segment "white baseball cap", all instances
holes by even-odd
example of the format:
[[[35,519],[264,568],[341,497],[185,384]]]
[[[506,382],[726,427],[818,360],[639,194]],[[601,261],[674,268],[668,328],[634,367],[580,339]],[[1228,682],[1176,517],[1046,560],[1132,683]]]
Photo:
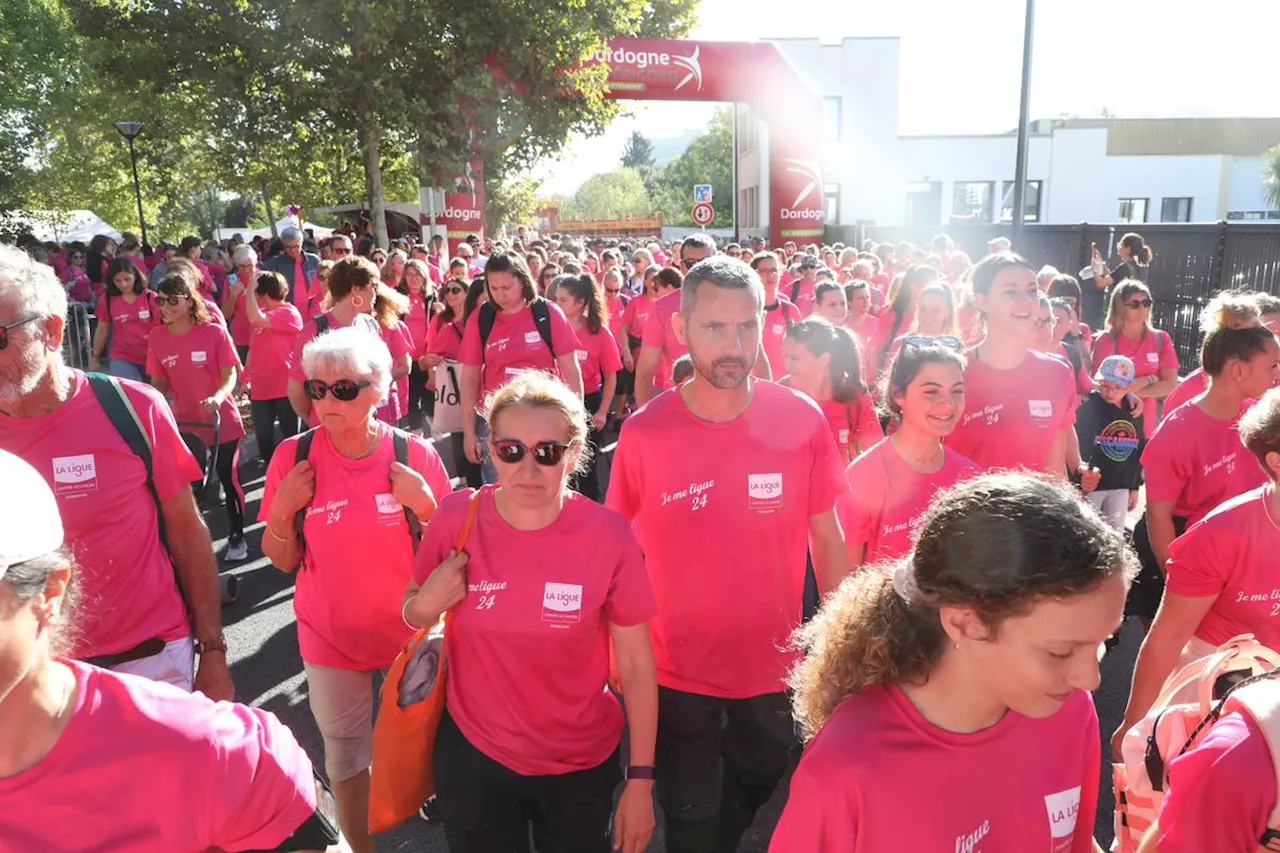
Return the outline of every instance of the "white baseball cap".
[[[0,482],[5,486],[0,491],[0,580],[4,577],[9,567],[52,552],[64,545],[64,533],[59,511],[53,493],[44,478],[23,459],[0,449]]]

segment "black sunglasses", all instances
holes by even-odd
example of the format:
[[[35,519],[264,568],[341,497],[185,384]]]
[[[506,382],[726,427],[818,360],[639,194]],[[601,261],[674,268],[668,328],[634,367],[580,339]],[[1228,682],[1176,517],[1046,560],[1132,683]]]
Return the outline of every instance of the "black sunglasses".
[[[606,293],[612,295],[616,295],[621,293],[621,288],[606,288]]]
[[[442,291],[447,295],[457,295],[466,293],[466,289],[458,286],[453,286],[449,287],[445,287]]]
[[[542,466],[551,467],[559,464],[570,446],[564,443],[548,441],[539,442],[532,448],[527,447],[519,441],[510,439],[492,441],[492,447],[496,458],[506,464],[517,464],[521,462],[527,453],[531,453],[536,463]]]
[[[349,402],[355,400],[362,389],[369,387],[373,384],[369,380],[358,381],[347,379],[338,380],[331,384],[317,379],[308,379],[303,384],[304,391],[308,398],[314,401],[322,400],[331,391],[335,399],[344,402]]]
[[[9,342],[9,330],[13,329],[39,319],[38,315],[33,315],[6,325],[0,325],[0,351],[8,346]]]
[[[926,346],[940,346],[959,351],[963,348],[963,343],[958,337],[947,335],[936,336],[916,335],[908,335],[903,340],[903,346],[921,347]]]
[[[353,249],[345,248],[331,247],[330,253],[334,255],[339,255],[343,256],[350,255]]]
[[[154,298],[158,305],[163,305],[176,306],[187,297],[180,296],[169,296],[159,295]]]
[[[1152,307],[1153,303],[1152,299],[1147,298],[1128,301],[1124,304],[1131,309],[1146,308]]]

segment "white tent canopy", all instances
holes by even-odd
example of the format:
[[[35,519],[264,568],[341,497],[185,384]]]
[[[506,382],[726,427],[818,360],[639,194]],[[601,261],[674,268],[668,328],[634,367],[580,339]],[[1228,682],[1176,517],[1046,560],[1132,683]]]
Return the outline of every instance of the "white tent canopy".
[[[248,241],[256,237],[270,238],[273,234],[270,227],[258,229],[236,228],[219,228],[215,234],[215,239],[219,241],[228,240],[239,234],[243,240]],[[282,232],[285,228],[300,227],[303,231],[310,229],[318,240],[331,236],[335,230],[304,221],[300,225],[296,217],[286,216],[276,223],[277,232]]]
[[[17,211],[17,217],[31,225],[31,233],[41,241],[68,242],[78,241],[88,243],[95,235],[106,234],[118,241],[122,234],[90,210],[53,211],[47,210]]]

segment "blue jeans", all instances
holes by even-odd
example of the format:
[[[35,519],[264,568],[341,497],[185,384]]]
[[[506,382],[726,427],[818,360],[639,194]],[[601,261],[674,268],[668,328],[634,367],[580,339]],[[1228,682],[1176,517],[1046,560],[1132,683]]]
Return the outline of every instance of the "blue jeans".
[[[107,367],[107,371],[111,376],[143,382],[147,381],[144,366],[128,361],[117,359],[109,359]]]
[[[487,441],[489,434],[488,421],[477,413],[476,418],[476,438],[481,450],[481,474],[484,484],[492,484],[497,482],[498,476],[488,450]]]

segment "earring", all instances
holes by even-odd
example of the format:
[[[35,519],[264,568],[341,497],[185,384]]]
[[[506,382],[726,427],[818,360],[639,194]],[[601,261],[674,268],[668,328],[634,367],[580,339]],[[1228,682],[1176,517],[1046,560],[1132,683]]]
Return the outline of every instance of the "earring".
[[[961,646],[960,642],[955,642],[953,645],[953,649],[956,650],[960,650]]]

